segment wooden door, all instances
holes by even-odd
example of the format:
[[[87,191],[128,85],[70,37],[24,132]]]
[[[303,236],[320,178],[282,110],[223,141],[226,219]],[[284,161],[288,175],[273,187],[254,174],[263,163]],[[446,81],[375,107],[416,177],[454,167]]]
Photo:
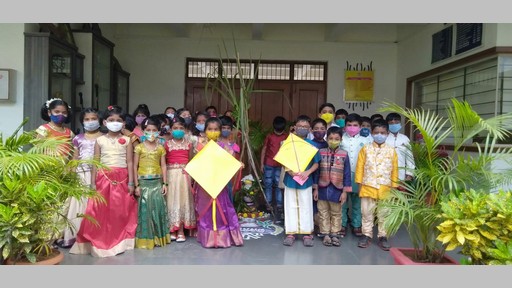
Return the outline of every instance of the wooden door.
[[[292,90],[292,101],[293,119],[295,119],[300,115],[308,115],[312,120],[318,117],[318,110],[321,105],[326,102],[326,95],[325,90],[326,82],[294,82]]]
[[[255,84],[253,89],[257,91],[262,90],[266,92],[255,92],[250,97],[250,101],[249,118],[254,121],[262,121],[266,127],[271,127],[274,116],[282,116],[289,121],[294,121],[300,115],[304,114],[309,116],[313,119],[317,117],[319,108],[326,100],[326,82],[303,82],[259,80]],[[207,106],[212,105],[216,106],[219,114],[223,113],[228,109],[232,108],[228,101],[210,88],[205,97],[205,90],[206,80],[198,79],[187,79],[185,105],[192,112],[199,111],[203,111]],[[240,91],[236,89],[237,93]]]
[[[267,127],[272,127],[273,118],[277,116],[282,116],[290,122],[292,114],[291,106],[290,93],[291,89],[289,81],[260,81],[255,85],[254,90],[260,90],[265,92],[259,92],[251,94],[251,106],[249,110],[249,116],[251,120],[258,121],[262,121],[263,125]]]

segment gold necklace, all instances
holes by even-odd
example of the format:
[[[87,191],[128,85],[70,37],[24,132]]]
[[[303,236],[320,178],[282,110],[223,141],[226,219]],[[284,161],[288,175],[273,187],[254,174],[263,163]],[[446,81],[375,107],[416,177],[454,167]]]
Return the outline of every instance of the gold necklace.
[[[50,128],[55,131],[63,133],[64,131],[65,133],[65,128],[63,127],[54,126],[53,123],[52,125],[50,121],[49,124],[48,122]]]
[[[110,137],[107,133],[107,135],[105,135],[108,140],[109,140],[112,145],[115,144],[116,141],[121,138],[119,135],[114,138]]]

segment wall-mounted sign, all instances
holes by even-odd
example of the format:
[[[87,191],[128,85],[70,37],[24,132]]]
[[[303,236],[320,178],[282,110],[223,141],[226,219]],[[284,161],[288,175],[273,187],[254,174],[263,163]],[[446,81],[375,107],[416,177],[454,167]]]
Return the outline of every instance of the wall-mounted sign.
[[[452,56],[452,42],[453,26],[449,26],[438,32],[432,35],[432,59],[431,64],[441,60],[448,58]]]
[[[476,47],[481,46],[482,42],[482,37],[483,23],[460,23],[456,25],[456,36],[455,53],[456,55],[461,53],[472,49]]]
[[[9,95],[10,89],[10,70],[8,69],[0,69],[0,100],[9,100]]]

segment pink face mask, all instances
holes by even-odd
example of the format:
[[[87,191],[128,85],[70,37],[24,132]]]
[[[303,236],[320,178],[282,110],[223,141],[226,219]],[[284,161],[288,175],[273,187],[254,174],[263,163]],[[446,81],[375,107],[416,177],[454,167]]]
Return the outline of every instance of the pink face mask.
[[[346,131],[348,135],[349,134],[352,138],[353,137],[359,133],[360,131],[360,127],[354,126],[346,126],[345,129],[345,133]]]

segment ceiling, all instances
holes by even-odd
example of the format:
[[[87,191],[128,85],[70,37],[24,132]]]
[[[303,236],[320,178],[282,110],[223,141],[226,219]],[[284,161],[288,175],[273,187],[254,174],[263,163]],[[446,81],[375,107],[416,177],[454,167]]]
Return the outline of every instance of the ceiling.
[[[230,38],[234,35],[238,39],[262,41],[308,41],[378,43],[397,43],[404,40],[425,28],[429,23],[128,23],[110,24],[100,24],[100,26],[115,25],[115,34],[119,37],[149,37],[153,36],[175,38],[211,38],[226,37]]]

